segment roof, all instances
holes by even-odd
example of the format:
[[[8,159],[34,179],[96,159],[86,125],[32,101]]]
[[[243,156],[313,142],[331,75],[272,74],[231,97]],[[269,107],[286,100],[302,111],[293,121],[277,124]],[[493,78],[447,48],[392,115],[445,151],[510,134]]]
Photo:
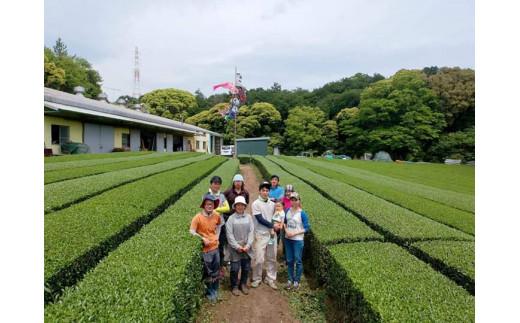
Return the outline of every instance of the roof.
[[[48,88],[44,88],[44,107],[53,110],[61,110],[125,121],[126,121],[168,129],[194,134],[200,134],[204,133],[222,137],[221,134],[189,124],[154,115],[137,111],[118,105],[112,104],[102,101],[87,98],[81,95],[76,95]]]
[[[255,138],[239,138],[235,140],[237,141],[255,141],[268,140],[271,138],[269,137],[259,137]]]

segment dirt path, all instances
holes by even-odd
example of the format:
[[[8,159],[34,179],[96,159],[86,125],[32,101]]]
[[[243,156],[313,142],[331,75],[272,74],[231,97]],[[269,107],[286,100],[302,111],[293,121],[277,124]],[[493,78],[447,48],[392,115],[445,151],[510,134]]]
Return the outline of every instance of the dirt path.
[[[278,284],[279,290],[274,290],[262,283],[258,288],[250,288],[250,295],[245,295],[235,296],[231,294],[229,283],[229,273],[226,273],[226,279],[222,282],[219,293],[220,300],[215,306],[205,302],[200,310],[197,322],[300,322],[293,314],[289,306],[289,302],[286,295],[282,290],[286,282],[286,278],[281,269],[285,266],[279,258],[278,265]],[[240,165],[240,170],[245,179],[246,188],[250,195],[250,203],[246,212],[251,213],[251,204],[258,196],[258,190],[259,180],[254,168],[249,165]]]

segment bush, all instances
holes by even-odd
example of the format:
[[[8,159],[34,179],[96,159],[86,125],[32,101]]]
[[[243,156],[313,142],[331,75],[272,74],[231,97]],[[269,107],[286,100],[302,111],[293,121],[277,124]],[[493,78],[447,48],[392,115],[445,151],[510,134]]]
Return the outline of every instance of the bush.
[[[211,176],[218,175],[224,179],[224,185],[231,185],[231,180],[237,169],[237,161],[229,160],[201,181],[162,214],[146,226],[136,235],[122,244],[112,252],[95,268],[85,275],[84,279],[74,288],[68,288],[61,299],[57,303],[49,305],[45,310],[45,321],[53,322],[64,321],[118,321],[122,322],[139,321],[162,322],[167,321],[188,322],[193,320],[193,316],[201,302],[203,293],[201,251],[200,240],[193,237],[188,233],[190,220],[199,209],[201,194],[206,191]]]
[[[211,158],[207,155],[185,154],[187,155],[181,155],[183,158],[151,165],[119,170],[75,179],[48,184],[44,186],[44,201],[45,213],[47,213],[64,208],[104,192],[110,189],[156,174],[163,172],[195,162]],[[184,159],[185,156],[190,157],[195,157]],[[116,166],[121,164],[109,164]],[[100,166],[91,166],[94,167],[102,167]]]
[[[82,203],[76,204],[64,210],[56,212],[45,217],[44,235],[45,254],[44,263],[45,269],[44,276],[46,287],[46,300],[50,301],[54,294],[58,294],[62,287],[74,284],[87,270],[91,268],[111,250],[137,232],[141,227],[159,214],[185,191],[200,180],[196,176],[204,176],[223,162],[225,158],[217,157],[187,166],[182,169],[177,169],[149,177],[106,192]]]
[[[44,180],[45,184],[92,175],[124,169],[155,164],[165,161],[192,157],[195,154],[181,153],[175,153],[173,154],[155,154],[147,158],[141,158],[136,160],[132,159],[128,160],[120,159],[110,163],[104,163],[96,165],[62,169],[44,172]]]
[[[298,174],[298,178],[305,178],[305,181],[323,194],[366,221],[385,234],[387,238],[403,242],[416,241],[435,239],[447,239],[471,241],[475,239],[470,235],[432,220],[423,216],[347,184],[315,173],[305,168],[286,161],[280,158],[268,157],[274,161],[285,169],[293,174]]]
[[[353,321],[376,322],[382,321],[393,322],[474,322],[474,297],[467,293],[464,289],[413,256],[395,244],[378,242],[359,242],[361,243],[342,244],[324,248],[326,252],[321,258],[327,263],[329,280],[328,291],[333,294],[343,307],[351,312]]]
[[[283,159],[331,179],[337,180],[363,190],[436,221],[456,228],[467,233],[474,235],[475,230],[474,201],[474,196],[430,187],[364,171],[341,166],[317,160],[293,158],[289,157]]]

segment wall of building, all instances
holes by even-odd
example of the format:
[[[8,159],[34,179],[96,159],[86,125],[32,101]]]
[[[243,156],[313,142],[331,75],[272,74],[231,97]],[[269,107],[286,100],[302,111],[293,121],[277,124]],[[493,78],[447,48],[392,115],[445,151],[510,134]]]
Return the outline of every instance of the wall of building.
[[[120,128],[116,127],[115,129],[114,127],[114,148],[123,148],[122,145],[122,134],[130,134],[130,129],[128,128]]]
[[[83,143],[83,126],[82,122],[56,117],[44,115],[44,134],[45,148],[52,148],[54,154],[61,154],[61,150],[60,145],[52,145],[52,132],[51,127],[52,125],[69,126],[69,135],[70,141],[79,143]]]
[[[192,150],[198,152],[207,152],[208,148],[208,139],[207,135],[197,135],[190,137],[186,137],[189,142],[191,145]],[[199,142],[199,146],[197,150],[197,141]]]

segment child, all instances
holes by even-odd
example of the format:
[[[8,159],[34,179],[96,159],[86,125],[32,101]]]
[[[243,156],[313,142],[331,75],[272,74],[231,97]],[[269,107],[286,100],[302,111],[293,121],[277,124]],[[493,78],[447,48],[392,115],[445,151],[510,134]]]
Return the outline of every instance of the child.
[[[275,201],[275,211],[273,215],[272,220],[273,225],[277,223],[283,225],[284,220],[285,216],[284,207],[283,203],[281,201],[277,201],[276,203]],[[270,239],[268,243],[270,245],[274,244],[274,240],[276,237],[274,229],[270,229]]]
[[[193,217],[190,228],[191,234],[200,238],[203,242],[202,257],[204,262],[205,276],[205,280],[207,288],[206,294],[211,303],[216,303],[218,298],[220,258],[218,249],[220,228],[223,223],[220,214],[214,210],[219,206],[219,200],[209,193],[203,196],[201,207],[203,210]]]

